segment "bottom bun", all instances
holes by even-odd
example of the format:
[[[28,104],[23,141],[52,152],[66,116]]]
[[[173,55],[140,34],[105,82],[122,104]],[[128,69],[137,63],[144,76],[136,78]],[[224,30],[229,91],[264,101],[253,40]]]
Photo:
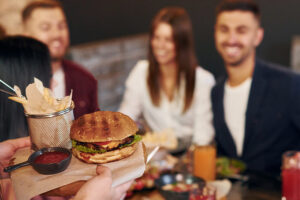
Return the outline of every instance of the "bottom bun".
[[[119,160],[129,156],[134,153],[134,152],[137,148],[137,143],[136,143],[132,145],[124,148],[106,152],[104,153],[97,153],[93,154],[91,153],[87,153],[81,152],[75,148],[72,148],[73,155],[85,162],[90,163],[102,164],[110,162]]]

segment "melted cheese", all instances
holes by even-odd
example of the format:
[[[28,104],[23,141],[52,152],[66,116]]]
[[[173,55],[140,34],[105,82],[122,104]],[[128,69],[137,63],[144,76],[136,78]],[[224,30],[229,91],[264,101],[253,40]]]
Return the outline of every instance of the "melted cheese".
[[[102,147],[107,148],[107,147],[111,149],[116,147],[121,143],[119,142],[113,142],[113,141],[105,145],[101,145]]]

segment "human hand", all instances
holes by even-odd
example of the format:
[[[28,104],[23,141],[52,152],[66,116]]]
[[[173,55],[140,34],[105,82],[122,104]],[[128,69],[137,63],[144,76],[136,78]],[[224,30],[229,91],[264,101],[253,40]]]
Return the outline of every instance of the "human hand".
[[[129,181],[118,186],[114,187],[113,188],[113,194],[114,194],[112,198],[112,200],[122,200],[126,197],[126,193],[132,184],[134,180],[130,180],[132,181]]]
[[[28,137],[22,137],[24,138],[13,139],[7,140],[0,143],[0,163],[4,166],[8,165],[9,163],[9,162],[17,150],[21,148],[28,147],[31,145],[30,138]]]
[[[132,182],[132,181],[122,184],[116,187],[112,187],[112,175],[110,169],[106,167],[99,165],[96,170],[96,171],[98,175],[90,180],[82,186],[75,196],[73,200],[100,200],[98,199],[105,200],[119,200],[125,197],[126,193],[126,192],[129,188]]]

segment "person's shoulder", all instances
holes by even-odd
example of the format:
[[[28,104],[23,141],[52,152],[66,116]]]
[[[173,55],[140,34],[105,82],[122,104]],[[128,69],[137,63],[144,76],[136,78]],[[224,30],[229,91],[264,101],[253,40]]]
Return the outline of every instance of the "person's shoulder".
[[[141,76],[146,75],[149,67],[149,62],[146,60],[139,60],[133,68],[132,67],[131,74],[133,74],[137,76]]]
[[[134,68],[142,71],[143,70],[147,70],[149,68],[149,64],[148,60],[139,60],[135,66]]]
[[[196,71],[196,81],[199,83],[203,83],[211,85],[214,85],[215,83],[215,79],[213,74],[207,70],[200,66],[197,66]]]
[[[63,60],[62,63],[63,68],[65,73],[67,73],[71,75],[72,76],[78,76],[82,79],[85,79],[94,82],[96,82],[96,79],[94,77],[89,71],[79,64],[69,60]]]
[[[277,82],[281,84],[281,85],[285,85],[289,87],[291,87],[291,83],[293,85],[296,85],[296,87],[300,87],[300,76],[299,72],[297,72],[287,67],[282,65],[269,62],[260,60],[259,61],[258,59],[257,64],[262,72],[265,78],[272,82]]]
[[[262,72],[267,75],[271,76],[288,77],[299,76],[299,73],[294,71],[288,67],[275,63],[269,62],[264,60],[258,59],[256,62],[257,67],[259,67]]]

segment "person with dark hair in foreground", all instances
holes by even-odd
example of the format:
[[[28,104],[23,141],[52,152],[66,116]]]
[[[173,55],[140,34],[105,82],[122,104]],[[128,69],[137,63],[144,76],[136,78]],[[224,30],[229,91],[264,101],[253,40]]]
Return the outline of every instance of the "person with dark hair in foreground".
[[[51,64],[53,76],[52,80],[51,89],[56,98],[62,98],[66,95],[70,94],[71,90],[73,90],[73,100],[75,105],[74,114],[75,119],[84,114],[91,113],[99,110],[98,99],[97,80],[87,70],[75,63],[64,59],[64,57],[69,46],[69,31],[65,15],[61,3],[55,0],[45,0],[41,1],[34,1],[28,4],[24,9],[22,13],[22,18],[24,30],[24,34],[39,40],[47,45],[49,49],[51,57]]]
[[[0,41],[0,78],[5,82],[11,86],[18,85],[24,95],[26,86],[33,82],[35,77],[39,79],[43,82],[45,87],[49,87],[50,85],[51,73],[50,58],[47,46],[40,42],[34,39],[16,36],[17,37],[7,37],[1,40]],[[26,118],[24,114],[24,110],[22,105],[8,99],[9,95],[0,91],[0,142],[8,139],[12,139],[20,137],[28,136],[27,123]],[[0,83],[0,89],[9,90],[6,86]]]
[[[259,7],[253,0],[224,0],[218,6],[216,10],[215,37],[215,43],[217,50],[223,59],[228,76],[220,80],[212,90],[212,100],[218,155],[222,155],[241,160],[245,162],[249,171],[254,171],[279,177],[282,155],[285,151],[292,150],[300,150],[300,76],[297,74],[285,68],[261,60],[256,57],[256,49],[262,41],[264,33],[260,20],[261,16]]]
[[[214,134],[212,123],[212,116],[210,98],[210,91],[215,82],[213,75],[202,67],[198,66],[194,51],[194,47],[191,21],[187,13],[183,8],[177,7],[168,7],[159,11],[157,15],[153,19],[150,31],[149,51],[148,60],[139,61],[130,74],[126,82],[126,90],[119,111],[124,113],[136,120],[142,115],[152,131],[161,131],[168,128],[172,128],[178,138],[190,138],[194,137],[194,141],[200,144],[209,144],[213,138]]]

